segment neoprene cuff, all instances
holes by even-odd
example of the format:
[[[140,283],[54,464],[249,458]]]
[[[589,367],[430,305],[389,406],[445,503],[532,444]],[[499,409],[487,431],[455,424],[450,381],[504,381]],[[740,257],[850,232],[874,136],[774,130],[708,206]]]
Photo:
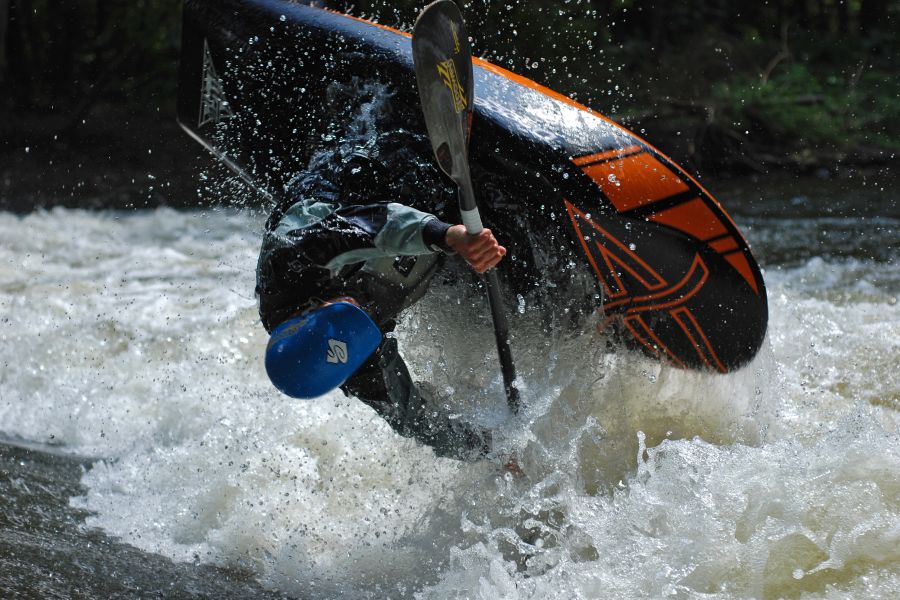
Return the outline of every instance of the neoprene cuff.
[[[432,217],[426,221],[423,227],[422,234],[423,240],[428,247],[437,252],[441,252],[447,254],[454,254],[454,251],[446,244],[446,234],[451,225],[442,221],[436,217]]]

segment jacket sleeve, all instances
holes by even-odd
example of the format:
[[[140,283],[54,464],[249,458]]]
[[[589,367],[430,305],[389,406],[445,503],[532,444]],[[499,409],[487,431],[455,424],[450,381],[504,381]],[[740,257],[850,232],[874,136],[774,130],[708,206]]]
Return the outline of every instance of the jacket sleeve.
[[[437,251],[449,251],[444,241],[449,226],[433,215],[398,203],[340,206],[325,202],[301,202],[289,208],[276,225],[267,235],[272,246],[291,251],[295,257],[307,265],[320,267],[335,272],[348,265],[380,257],[425,254]]]

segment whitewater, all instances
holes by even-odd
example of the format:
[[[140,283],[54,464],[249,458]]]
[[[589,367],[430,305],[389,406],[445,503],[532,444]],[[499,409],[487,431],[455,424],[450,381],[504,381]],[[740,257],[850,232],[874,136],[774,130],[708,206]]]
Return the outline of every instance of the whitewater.
[[[281,396],[268,382],[261,362],[267,338],[258,320],[252,287],[264,215],[249,209],[93,211],[60,208],[21,215],[0,212],[0,432],[6,442],[84,458],[79,487],[67,504],[86,515],[81,527],[176,561],[248,573],[262,587],[300,598],[893,598],[900,587],[900,283],[895,200],[871,189],[868,202],[843,196],[833,205],[870,207],[833,214],[802,195],[764,202],[748,192],[734,214],[764,265],[770,308],[769,334],[753,363],[728,376],[682,371],[609,344],[590,324],[544,331],[536,299],[520,297],[510,311],[525,411],[507,420],[487,306],[473,279],[439,281],[423,301],[404,314],[396,334],[412,372],[469,415],[496,425],[501,456],[516,454],[525,474],[520,478],[502,470],[500,459],[471,464],[436,458],[430,449],[398,436],[369,407],[338,392],[310,402]]]

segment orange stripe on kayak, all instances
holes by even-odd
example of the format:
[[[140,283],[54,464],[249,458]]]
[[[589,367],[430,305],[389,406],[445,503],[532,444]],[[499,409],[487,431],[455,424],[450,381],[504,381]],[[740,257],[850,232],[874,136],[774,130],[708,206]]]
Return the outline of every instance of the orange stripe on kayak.
[[[631,210],[688,190],[688,186],[670,170],[650,154],[642,153],[620,159],[584,167],[584,172],[593,179],[619,212]]]
[[[615,265],[619,266],[623,271],[628,273],[648,290],[655,290],[666,285],[666,281],[647,263],[609,232],[594,222],[583,212],[566,199],[563,200],[579,240],[594,271],[604,290],[607,299],[627,297],[629,293],[621,279]],[[582,219],[602,236],[602,240],[592,239],[593,243],[601,257],[606,270],[601,270],[588,243],[587,237],[579,225],[576,215]],[[638,272],[638,268],[643,270],[643,274]],[[618,254],[613,250],[618,247]]]
[[[710,243],[710,247],[717,252],[722,253],[728,252],[734,250],[738,248],[738,243],[734,238],[729,236],[729,237],[718,240]]]
[[[747,258],[741,250],[740,251],[725,255],[725,259],[735,268],[748,283],[754,291],[755,293],[759,294],[759,290],[755,280],[754,273]]]
[[[609,301],[604,305],[604,309],[610,309],[624,303],[631,304],[638,303],[638,306],[633,306],[627,309],[626,314],[634,314],[639,312],[658,311],[684,304],[698,293],[709,278],[709,269],[699,255],[696,255],[691,267],[681,280],[670,288],[649,295],[629,297],[625,302],[619,301]],[[662,302],[655,304],[647,304],[660,298]],[[690,283],[694,284],[686,291],[680,294]],[[699,271],[700,277],[696,276]]]
[[[728,373],[727,369],[722,363],[715,352],[711,344],[691,311],[685,307],[679,307],[669,313],[680,327],[695,349],[700,359],[709,367],[717,370],[722,373]],[[699,342],[690,331],[691,328],[700,336]],[[689,328],[685,320],[689,322],[691,327]]]
[[[640,316],[631,316],[624,319],[624,323],[634,338],[647,348],[651,352],[653,356],[659,356],[659,349],[663,350],[671,363],[680,368],[685,368],[684,363],[665,345]],[[636,325],[640,327],[646,335],[652,339],[653,344],[649,343],[637,329]]]
[[[729,232],[712,210],[699,197],[689,201],[651,215],[649,219],[655,222],[674,228],[700,240],[706,240],[724,235]]]
[[[575,158],[571,159],[575,165],[580,167],[592,163],[603,161],[612,158],[617,158],[627,154],[631,154],[641,151],[641,147],[636,145],[633,145],[626,147]]]

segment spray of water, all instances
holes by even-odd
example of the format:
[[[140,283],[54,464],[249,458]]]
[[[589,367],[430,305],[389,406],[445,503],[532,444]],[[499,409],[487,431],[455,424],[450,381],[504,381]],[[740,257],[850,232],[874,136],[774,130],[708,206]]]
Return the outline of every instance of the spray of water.
[[[86,525],[103,529],[140,548],[175,558],[247,569],[270,587],[310,597],[529,598],[712,597],[890,597],[900,582],[900,506],[896,355],[900,314],[891,289],[867,288],[865,298],[830,293],[821,260],[770,275],[773,332],[756,362],[729,376],[690,373],[658,365],[636,354],[609,351],[595,333],[545,333],[537,305],[523,297],[524,311],[514,317],[514,348],[521,367],[527,409],[519,418],[503,421],[500,377],[493,364],[489,328],[478,291],[438,285],[428,299],[407,314],[397,333],[415,375],[429,382],[465,414],[498,423],[500,446],[517,453],[526,475],[516,479],[491,463],[463,464],[434,457],[430,450],[398,436],[367,407],[338,393],[303,403],[281,396],[267,384],[260,360],[265,343],[257,322],[251,290],[260,219],[247,213],[160,211],[126,213],[57,210],[18,217],[0,214],[3,329],[0,419],[4,433],[100,458],[83,477],[86,494],[71,501],[93,512]],[[864,269],[858,262],[829,269]]]

